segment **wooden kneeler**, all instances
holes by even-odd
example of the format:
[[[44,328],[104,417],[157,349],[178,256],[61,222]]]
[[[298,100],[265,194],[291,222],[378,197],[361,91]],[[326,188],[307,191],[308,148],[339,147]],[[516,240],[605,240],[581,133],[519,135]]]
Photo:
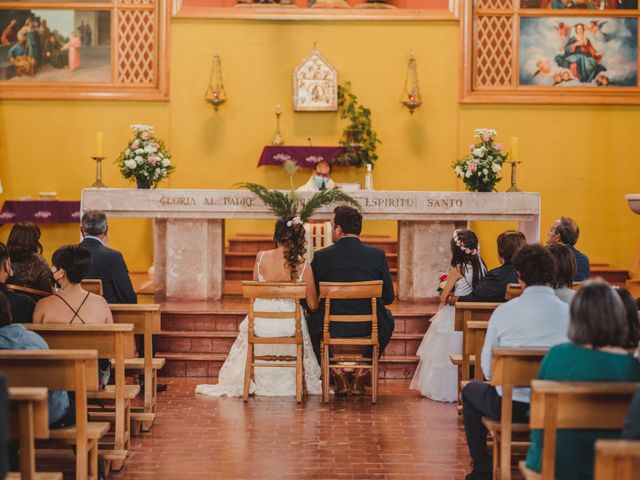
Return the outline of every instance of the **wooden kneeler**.
[[[149,431],[155,419],[157,399],[157,380],[158,372],[165,364],[165,358],[153,358],[152,336],[161,332],[161,313],[159,304],[109,304],[115,323],[133,324],[134,334],[143,335],[144,354],[142,358],[125,359],[125,370],[143,371],[145,380],[144,389],[144,406],[141,411],[133,407],[131,417],[134,422],[140,423],[143,431]]]
[[[525,423],[512,423],[512,414],[513,388],[518,387],[528,387],[537,374],[540,364],[549,349],[501,348],[494,348],[492,354],[491,385],[502,387],[502,396],[501,417],[499,421],[484,417],[482,422],[493,435],[493,479],[511,480],[511,473],[512,432],[529,432],[529,425]],[[522,445],[526,445],[530,442],[526,442]]]
[[[43,387],[49,390],[75,392],[76,423],[74,426],[50,430],[50,442],[74,445],[76,454],[76,480],[85,480],[90,476],[95,479],[98,475],[98,442],[109,429],[109,422],[88,422],[87,392],[95,392],[99,389],[98,381],[97,352],[93,350],[0,350],[0,369],[5,375],[9,384],[15,387]]]
[[[35,449],[36,440],[48,439],[50,435],[49,424],[48,395],[48,389],[43,387],[9,387],[9,394],[10,409],[9,416],[9,431],[11,439],[18,439],[20,448],[20,474],[8,473],[7,480],[62,480],[62,473],[56,472],[36,472]]]
[[[530,417],[530,429],[543,429],[542,473],[535,472],[526,468],[524,462],[520,462],[520,469],[527,479],[544,480],[554,480],[555,476],[556,442],[558,429],[622,429],[630,405],[631,399],[640,386],[640,383],[606,382],[564,382],[544,380],[533,380]]]
[[[101,450],[100,455],[105,461],[111,461],[110,466],[115,470],[119,470],[127,456],[131,436],[130,429],[130,412],[131,400],[137,396],[140,390],[139,385],[125,385],[125,359],[134,358],[133,331],[133,326],[128,324],[75,325],[51,323],[53,324],[29,324],[25,326],[43,337],[51,348],[58,348],[62,347],[96,349],[100,359],[114,360],[115,384],[106,386],[103,390],[93,391],[89,394],[89,398],[96,401],[105,400],[113,400],[115,405],[115,414],[110,412],[91,412],[92,417],[110,419],[114,417],[114,444],[112,449]]]
[[[304,351],[301,325],[300,300],[306,297],[306,283],[267,282],[245,281],[242,284],[243,297],[250,299],[248,319],[248,347],[244,381],[243,400],[248,402],[250,383],[254,376],[255,367],[261,368],[278,367],[291,367],[296,369],[296,401],[301,403],[305,390],[304,365],[303,359]],[[271,319],[285,321],[294,319],[294,337],[259,337],[255,335],[255,322],[257,318]],[[276,299],[291,300],[295,307],[295,311],[279,312],[255,310],[255,299]],[[296,349],[296,355],[255,355],[254,349],[256,344],[261,345],[294,345]]]

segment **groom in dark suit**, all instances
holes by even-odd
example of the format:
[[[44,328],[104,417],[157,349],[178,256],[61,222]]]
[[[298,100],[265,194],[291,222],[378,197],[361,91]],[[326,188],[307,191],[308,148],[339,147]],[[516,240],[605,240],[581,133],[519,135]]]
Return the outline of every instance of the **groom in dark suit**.
[[[357,209],[346,206],[339,206],[334,211],[335,216],[332,223],[334,244],[315,253],[312,265],[317,290],[320,282],[349,282],[383,280],[382,294],[377,303],[377,314],[379,326],[379,351],[381,355],[389,342],[394,328],[393,314],[383,306],[393,303],[394,297],[394,290],[384,250],[373,247],[362,243],[359,238],[362,228],[362,216]],[[356,299],[352,300],[334,300],[331,305],[333,314],[365,314],[371,312],[371,303],[369,299]],[[362,323],[332,323],[331,328],[331,335],[337,337],[357,337],[368,336],[372,333],[370,324]],[[325,305],[321,301],[319,310],[310,316],[308,323],[311,338],[316,356],[320,359],[320,343],[322,332]],[[367,370],[362,369],[356,377],[351,388],[352,394],[362,394]],[[336,389],[337,393],[347,393],[349,384],[343,372],[335,372]]]

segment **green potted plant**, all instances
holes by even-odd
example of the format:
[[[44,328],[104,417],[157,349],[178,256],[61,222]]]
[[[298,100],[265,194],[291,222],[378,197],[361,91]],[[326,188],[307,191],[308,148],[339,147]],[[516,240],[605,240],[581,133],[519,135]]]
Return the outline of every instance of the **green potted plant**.
[[[363,167],[369,164],[373,165],[378,158],[376,151],[378,143],[381,143],[372,127],[371,114],[371,110],[363,105],[359,104],[357,97],[352,93],[350,81],[338,87],[338,106],[341,119],[348,119],[350,122],[345,128],[339,143],[345,148],[345,152],[337,161],[358,167]]]

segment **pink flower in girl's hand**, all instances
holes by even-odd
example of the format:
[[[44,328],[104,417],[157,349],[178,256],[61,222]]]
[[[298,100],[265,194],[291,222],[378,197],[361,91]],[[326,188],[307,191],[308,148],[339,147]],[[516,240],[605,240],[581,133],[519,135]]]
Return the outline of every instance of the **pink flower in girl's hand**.
[[[503,147],[500,143],[496,143],[495,146],[496,150],[501,151],[502,151]]]
[[[443,282],[447,280],[448,276],[448,274],[446,273],[442,273],[444,274],[441,274],[439,278],[439,282]]]

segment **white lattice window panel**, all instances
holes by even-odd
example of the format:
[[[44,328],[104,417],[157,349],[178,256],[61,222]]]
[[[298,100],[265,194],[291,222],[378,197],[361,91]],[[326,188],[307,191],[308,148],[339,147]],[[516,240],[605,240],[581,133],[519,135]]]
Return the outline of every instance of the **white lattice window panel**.
[[[118,83],[137,84],[154,83],[155,39],[154,10],[145,10],[119,10],[118,27],[118,60],[117,79]]]
[[[513,75],[512,62],[513,58],[512,27],[512,17],[502,16],[478,16],[476,20],[476,35],[475,70],[475,85],[483,87],[506,87],[511,86]]]

